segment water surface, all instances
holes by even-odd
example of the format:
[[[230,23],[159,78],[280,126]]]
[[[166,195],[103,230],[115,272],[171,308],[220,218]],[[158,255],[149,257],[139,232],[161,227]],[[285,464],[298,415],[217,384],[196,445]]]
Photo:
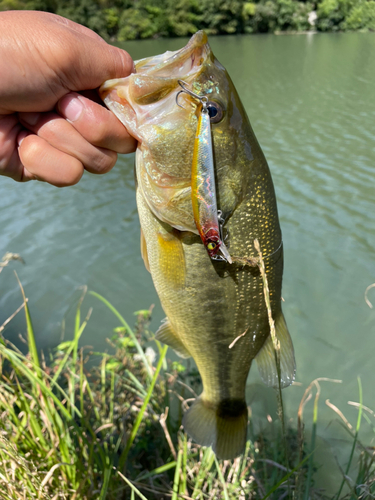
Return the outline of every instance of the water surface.
[[[361,377],[365,404],[375,409],[374,368],[375,310],[369,308],[364,299],[365,288],[375,281],[375,216],[374,185],[375,145],[374,128],[375,106],[375,34],[336,34],[328,35],[212,37],[210,41],[216,55],[228,70],[247,109],[252,125],[269,162],[275,186],[284,241],[285,265],[283,293],[285,315],[294,341],[297,363],[297,384],[284,392],[288,415],[295,419],[299,402],[307,385],[317,377],[341,378],[342,384],[323,383],[319,412],[319,432],[338,453],[347,436],[335,422],[326,427],[336,416],[323,402],[329,398],[354,424],[357,413],[346,401],[358,401],[357,376]],[[29,298],[39,347],[52,348],[59,342],[63,317],[67,317],[66,334],[71,336],[72,308],[79,294],[78,287],[85,284],[106,297],[132,322],[132,312],[156,303],[152,327],[156,329],[163,316],[150,276],[144,268],[139,249],[139,226],[134,194],[133,159],[132,155],[120,158],[112,172],[102,177],[86,174],[77,186],[60,189],[36,182],[20,185],[8,179],[0,179],[0,254],[10,251],[20,253],[26,262],[25,266],[14,264]],[[94,304],[94,311],[89,326],[83,336],[83,343],[103,349],[117,321],[92,298],[85,301],[85,309]],[[7,269],[0,275],[0,325],[22,302],[12,269]],[[261,384],[255,367],[251,370],[249,395],[256,418],[264,419],[264,413],[275,411],[274,394]],[[130,42],[124,45],[135,59],[182,47],[185,39]],[[14,341],[25,331],[24,318],[20,314],[6,329],[5,335]],[[373,435],[370,425],[363,423],[364,437],[368,441]],[[306,407],[306,417],[311,420],[311,404]],[[375,288],[368,296],[375,304]]]

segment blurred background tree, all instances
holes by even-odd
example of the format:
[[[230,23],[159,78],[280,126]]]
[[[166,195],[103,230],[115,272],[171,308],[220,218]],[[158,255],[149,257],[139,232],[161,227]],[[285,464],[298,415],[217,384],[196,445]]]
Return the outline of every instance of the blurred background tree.
[[[203,29],[209,34],[213,35],[247,33],[272,33],[278,31],[302,32],[315,30],[320,31],[375,30],[375,0],[316,0],[310,1],[286,0],[255,0],[250,2],[246,0],[0,0],[0,11],[27,9],[51,12],[64,16],[88,27],[109,41],[119,41],[148,38],[189,36],[198,30]]]

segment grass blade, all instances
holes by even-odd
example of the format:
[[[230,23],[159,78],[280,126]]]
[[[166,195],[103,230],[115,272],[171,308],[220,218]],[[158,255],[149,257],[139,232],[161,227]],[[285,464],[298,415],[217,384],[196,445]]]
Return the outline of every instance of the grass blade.
[[[306,482],[306,486],[305,491],[304,500],[308,500],[310,497],[310,487],[312,478],[313,468],[313,462],[315,450],[316,430],[317,426],[318,408],[318,403],[320,392],[320,386],[317,382],[316,385],[317,389],[314,401],[313,416],[313,422],[311,439],[310,452],[310,456],[308,466],[308,472]]]
[[[291,470],[273,487],[272,488],[262,499],[262,500],[266,500],[268,498],[286,481],[301,467],[310,458],[311,454],[311,453],[305,457],[296,467]]]
[[[215,463],[218,474],[223,487],[224,500],[229,500],[229,497],[227,489],[226,482],[222,473],[220,466],[216,457],[215,455]]]
[[[343,479],[341,483],[340,488],[335,499],[339,500],[340,495],[343,487],[346,481],[346,475],[347,477],[352,462],[360,428],[362,413],[363,400],[362,399],[362,387],[361,380],[358,376],[359,399],[359,409],[355,433],[353,442],[349,459],[345,472]]]
[[[169,346],[165,345],[161,353],[155,372],[149,387],[148,391],[133,427],[131,434],[128,440],[125,448],[120,458],[119,463],[119,469],[123,468],[126,462],[127,456],[129,452],[130,448],[133,443],[137,433],[142,420],[143,416],[152,394],[153,390],[164,360],[168,347]]]
[[[40,375],[40,363],[36,345],[34,332],[33,328],[30,314],[24,290],[15,270],[14,272],[17,280],[20,287],[24,303],[27,330],[28,340],[28,346],[32,361],[37,369],[36,372]]]
[[[172,500],[177,500],[178,496],[179,489],[180,473],[182,454],[182,450],[179,450],[178,454],[177,459],[174,477],[173,488]]]
[[[152,371],[151,367],[139,342],[134,333],[128,324],[119,312],[115,309],[113,305],[98,293],[91,291],[88,293],[97,298],[105,304],[113,313],[120,321],[127,331],[132,339],[139,354],[150,379],[152,379]]]
[[[130,481],[119,471],[117,471],[120,476],[128,485],[132,490],[132,492],[136,493],[142,500],[148,500]]]

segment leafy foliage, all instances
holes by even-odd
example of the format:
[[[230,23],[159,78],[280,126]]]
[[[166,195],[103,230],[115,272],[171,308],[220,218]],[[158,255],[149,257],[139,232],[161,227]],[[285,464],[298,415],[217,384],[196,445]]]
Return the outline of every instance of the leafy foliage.
[[[262,33],[280,31],[308,31],[311,27],[307,17],[312,10],[312,4],[308,2],[301,2],[294,0],[262,0],[258,3],[245,3],[243,7],[243,16],[245,20],[245,24],[244,31],[248,33]]]
[[[357,3],[356,0],[324,0],[318,5],[317,14],[317,26],[318,30],[323,31],[338,31],[344,28],[343,24],[346,18],[349,14],[354,5]]]
[[[308,31],[314,29],[321,31],[364,30],[375,30],[375,0],[318,0],[313,2],[293,0],[141,0],[0,0],[0,11],[28,9],[39,10],[56,13],[88,27],[108,40],[117,41],[162,37],[189,36],[201,29],[212,35],[247,33],[271,33],[277,31]],[[317,18],[315,23],[309,22],[309,14],[316,12]]]
[[[370,30],[375,31],[375,1],[363,1],[360,3],[353,6],[345,20],[342,25],[343,29],[348,30]]]

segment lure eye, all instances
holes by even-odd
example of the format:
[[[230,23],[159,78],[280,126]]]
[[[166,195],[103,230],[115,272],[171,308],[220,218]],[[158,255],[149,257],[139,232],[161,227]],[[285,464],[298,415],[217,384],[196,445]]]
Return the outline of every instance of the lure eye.
[[[207,249],[210,251],[216,250],[215,249],[217,246],[217,244],[213,242],[210,242],[209,244],[208,242]]]
[[[221,121],[223,117],[223,110],[219,103],[213,101],[209,101],[207,104],[207,110],[209,114],[211,123],[217,123]]]

